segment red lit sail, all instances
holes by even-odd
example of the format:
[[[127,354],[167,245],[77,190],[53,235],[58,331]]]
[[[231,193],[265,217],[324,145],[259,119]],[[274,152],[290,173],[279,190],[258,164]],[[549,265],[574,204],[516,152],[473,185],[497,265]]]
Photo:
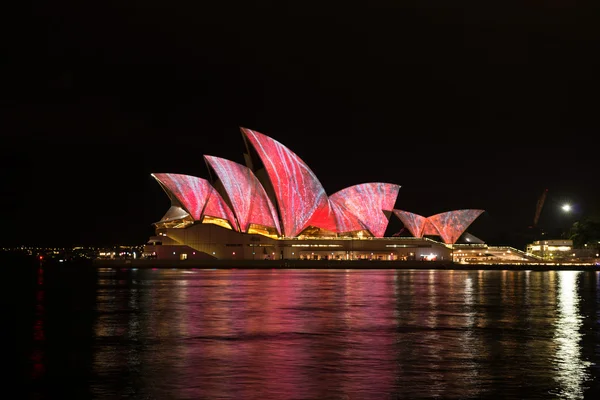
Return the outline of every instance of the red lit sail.
[[[341,190],[330,196],[331,201],[342,205],[351,213],[358,217],[362,224],[376,237],[383,237],[389,221],[383,211],[392,211],[397,198],[400,186],[395,184],[381,183],[366,183],[352,186]]]
[[[209,216],[223,219],[228,221],[233,229],[234,230],[239,231],[236,221],[232,212],[228,205],[224,201],[220,194],[210,185],[210,193],[208,197],[207,203],[202,215],[205,216]]]
[[[280,235],[281,233],[278,218],[276,210],[259,181],[249,168],[238,163],[222,158],[211,156],[204,156],[207,161],[217,174],[231,202],[235,214],[243,232],[247,232],[250,224],[256,224],[275,228]]]
[[[458,210],[437,214],[428,218],[412,213],[400,210],[393,210],[394,214],[401,220],[404,225],[415,237],[432,236],[440,236],[445,243],[450,244],[455,243],[468,227],[484,210],[466,209],[468,210]]]
[[[400,220],[403,224],[410,232],[414,237],[419,237],[419,238],[423,236],[423,230],[426,224],[427,218],[420,215],[401,210],[395,209],[394,208],[393,212]]]
[[[435,225],[428,219],[424,223],[421,235],[421,237],[426,236],[440,236],[440,233]]]
[[[197,177],[187,175],[166,173],[153,174],[154,178],[162,184],[163,188],[168,191],[169,195],[174,197],[192,217],[196,221],[201,221],[204,215],[210,216],[227,220],[234,229],[237,230],[237,225],[231,211],[217,191],[213,188],[207,180]]]
[[[202,212],[207,200],[209,192],[212,187],[207,181],[201,178],[188,175],[165,173],[157,173],[152,176],[169,192],[170,196],[174,196],[187,212],[191,215],[194,220],[201,221]]]
[[[257,152],[265,168],[274,189],[283,225],[284,236],[295,237],[308,226],[313,226],[332,231],[336,230],[335,216],[331,209],[327,196],[321,184],[311,169],[293,152],[277,141],[261,133],[248,129],[240,128]]]
[[[270,237],[275,231],[286,237],[327,237],[329,233],[306,228],[313,227],[328,231],[334,234],[364,231],[375,237],[384,237],[390,213],[394,213],[414,237],[439,236],[446,244],[454,244],[483,210],[473,209],[455,210],[427,217],[394,208],[400,186],[395,184],[377,182],[363,183],[346,188],[328,196],[314,173],[303,160],[281,143],[257,131],[240,128],[248,144],[253,147],[262,164],[255,169],[219,157],[204,156],[209,167],[217,174],[219,182],[219,192],[205,179],[181,174],[161,173],[152,175],[161,185],[171,199],[173,219],[184,218],[184,223],[177,225],[184,227],[190,224],[190,216],[196,221],[228,227],[222,220],[228,221],[232,229],[248,233],[251,226],[269,228],[265,231]],[[166,224],[169,218],[164,217],[161,223]]]
[[[474,220],[482,214],[484,210],[472,209],[465,209],[463,210],[458,210],[437,214],[428,218],[428,219],[437,229],[443,241],[448,244],[454,244]]]
[[[348,210],[344,205],[330,200],[330,205],[335,215],[337,232],[340,233],[368,230],[361,222],[359,218]]]

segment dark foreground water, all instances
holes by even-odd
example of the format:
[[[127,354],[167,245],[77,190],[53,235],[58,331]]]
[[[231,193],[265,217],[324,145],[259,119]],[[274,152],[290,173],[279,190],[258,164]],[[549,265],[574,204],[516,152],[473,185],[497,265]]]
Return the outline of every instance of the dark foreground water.
[[[35,282],[20,289],[17,282],[2,281],[10,294],[5,310],[4,326],[9,357],[10,379],[19,388],[11,398],[58,399],[375,399],[419,398],[494,399],[599,398],[600,326],[600,275],[596,272],[558,271],[534,272],[519,271],[321,270],[147,270],[107,272],[52,270],[40,268],[35,271]]]

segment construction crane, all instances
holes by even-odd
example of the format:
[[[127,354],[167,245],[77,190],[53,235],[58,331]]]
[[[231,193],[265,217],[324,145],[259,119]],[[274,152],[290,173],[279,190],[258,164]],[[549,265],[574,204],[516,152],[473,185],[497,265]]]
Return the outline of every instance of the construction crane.
[[[540,216],[546,197],[547,197],[548,189],[545,189],[544,191],[539,198],[536,205],[535,214],[531,228],[536,228],[539,220]]]

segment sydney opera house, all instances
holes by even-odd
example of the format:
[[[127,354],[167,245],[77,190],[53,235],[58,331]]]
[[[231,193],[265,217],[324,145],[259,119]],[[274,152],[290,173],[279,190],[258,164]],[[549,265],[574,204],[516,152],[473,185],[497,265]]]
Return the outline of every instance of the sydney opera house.
[[[393,183],[371,182],[357,184],[328,195],[317,177],[301,158],[277,140],[253,130],[241,128],[242,136],[246,146],[245,165],[214,156],[204,155],[208,171],[208,179],[174,173],[156,173],[152,175],[170,198],[171,206],[160,220],[154,223],[155,235],[150,238],[144,249],[144,256],[162,259],[218,259],[241,260],[285,259],[320,260],[450,260],[453,245],[462,240],[479,240],[465,231],[484,210],[464,209],[445,212],[427,217],[395,208],[400,186]],[[408,234],[385,236],[390,218],[398,218]]]

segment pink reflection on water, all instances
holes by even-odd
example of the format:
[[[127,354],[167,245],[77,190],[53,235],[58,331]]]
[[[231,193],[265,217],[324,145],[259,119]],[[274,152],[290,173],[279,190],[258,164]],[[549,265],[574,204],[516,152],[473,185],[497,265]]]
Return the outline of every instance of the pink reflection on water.
[[[173,337],[180,333],[185,344],[177,348],[172,367],[184,373],[174,377],[173,385],[178,388],[177,398],[218,398],[222,397],[255,398],[262,396],[269,398],[323,398],[333,393],[339,393],[353,398],[366,390],[384,395],[393,391],[396,367],[394,333],[380,329],[394,318],[394,308],[377,301],[394,297],[394,283],[384,276],[346,279],[342,271],[314,272],[324,277],[316,280],[298,279],[298,271],[274,271],[266,277],[262,271],[233,270],[222,270],[211,272],[201,271],[201,281],[193,281],[169,291],[171,298],[178,298],[178,290],[185,290],[185,298],[190,307],[181,308],[173,318],[184,322],[180,331],[172,330]],[[345,313],[333,312],[344,303]],[[161,296],[154,292],[152,296],[160,305]],[[321,365],[315,366],[314,360],[320,360]],[[317,291],[317,296],[306,294]]]

